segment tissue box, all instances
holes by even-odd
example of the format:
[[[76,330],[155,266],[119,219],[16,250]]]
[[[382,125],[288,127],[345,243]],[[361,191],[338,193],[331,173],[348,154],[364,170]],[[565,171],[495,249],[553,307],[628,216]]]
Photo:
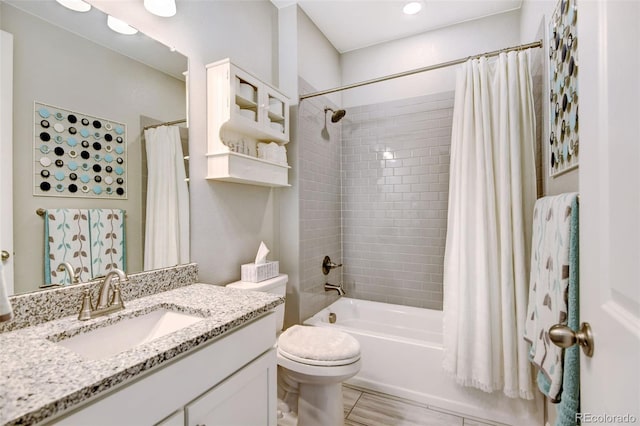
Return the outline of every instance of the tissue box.
[[[278,276],[279,272],[279,261],[269,261],[265,263],[257,265],[255,263],[245,264],[241,265],[241,280],[244,281],[257,283]]]

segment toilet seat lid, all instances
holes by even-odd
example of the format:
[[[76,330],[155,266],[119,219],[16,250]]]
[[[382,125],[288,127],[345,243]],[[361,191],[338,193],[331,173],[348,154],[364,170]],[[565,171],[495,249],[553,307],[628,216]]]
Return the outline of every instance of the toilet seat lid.
[[[360,343],[352,336],[343,332],[323,327],[306,326],[294,325],[282,333],[278,340],[278,349],[281,355],[294,361],[312,365],[346,365],[357,361],[360,357]]]

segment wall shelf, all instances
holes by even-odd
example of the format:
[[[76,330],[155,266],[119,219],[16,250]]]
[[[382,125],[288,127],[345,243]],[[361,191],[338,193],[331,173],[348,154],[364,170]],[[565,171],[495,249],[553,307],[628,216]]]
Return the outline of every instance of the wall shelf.
[[[288,183],[288,170],[291,166],[275,163],[251,156],[232,152],[227,153],[207,154],[207,160],[209,173],[207,179],[219,180],[229,182],[250,184],[262,186],[277,187],[291,187]]]
[[[289,99],[276,89],[225,59],[221,61],[207,65],[207,86],[208,148],[207,155],[208,172],[207,179],[274,187],[288,187],[288,166],[258,158],[258,144],[274,142],[281,146],[289,143]]]

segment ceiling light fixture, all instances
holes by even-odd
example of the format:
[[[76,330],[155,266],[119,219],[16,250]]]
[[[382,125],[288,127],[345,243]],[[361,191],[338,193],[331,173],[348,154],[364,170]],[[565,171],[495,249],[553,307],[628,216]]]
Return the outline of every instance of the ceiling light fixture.
[[[138,30],[130,26],[125,22],[110,15],[108,15],[107,20],[107,24],[110,29],[121,34],[127,35],[131,35],[136,34]]]
[[[162,17],[173,17],[176,13],[176,5],[175,0],[144,0],[144,6],[146,10],[155,15]]]
[[[406,4],[403,8],[403,12],[408,15],[413,15],[419,13],[422,8],[422,4],[419,2],[413,1],[415,2],[410,2]]]
[[[78,12],[86,12],[91,9],[91,5],[81,0],[56,0],[59,4],[71,10]]]

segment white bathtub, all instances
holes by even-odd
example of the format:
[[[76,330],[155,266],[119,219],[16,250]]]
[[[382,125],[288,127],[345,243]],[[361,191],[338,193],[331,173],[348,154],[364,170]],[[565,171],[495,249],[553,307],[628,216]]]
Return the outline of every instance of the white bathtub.
[[[335,328],[347,332],[357,338],[361,345],[362,357],[362,368],[358,375],[346,382],[353,385],[409,399],[432,407],[498,423],[539,426],[543,424],[542,400],[530,401],[509,398],[500,393],[489,394],[476,389],[459,386],[442,370],[442,312],[390,304],[352,299],[343,297],[304,322],[309,325]],[[333,324],[329,323],[329,313],[336,314],[337,321]]]

